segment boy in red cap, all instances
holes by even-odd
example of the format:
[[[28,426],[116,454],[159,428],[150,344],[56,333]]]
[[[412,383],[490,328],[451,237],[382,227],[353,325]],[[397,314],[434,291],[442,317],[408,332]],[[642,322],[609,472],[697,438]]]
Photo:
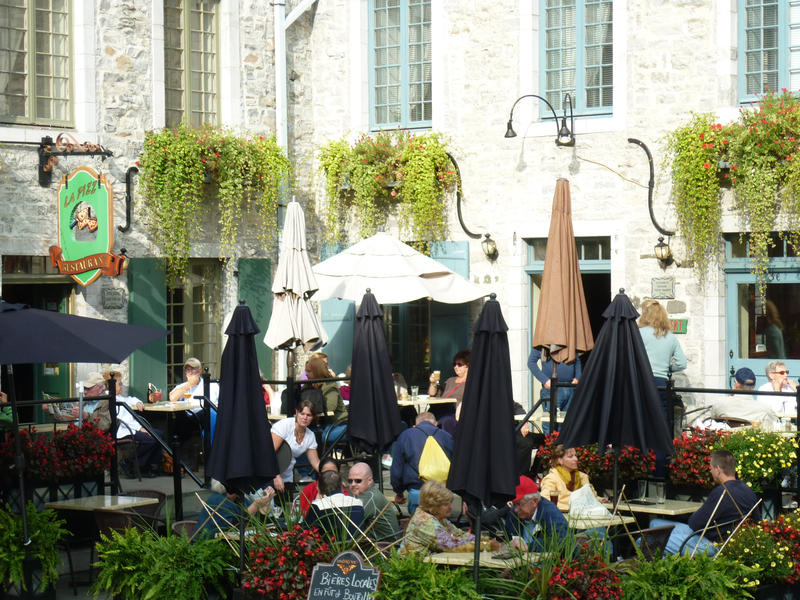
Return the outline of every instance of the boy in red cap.
[[[516,548],[537,552],[546,551],[550,540],[564,538],[568,532],[568,522],[557,507],[550,501],[540,497],[538,486],[533,480],[525,476],[521,476],[505,522],[506,533],[512,540],[512,545]]]

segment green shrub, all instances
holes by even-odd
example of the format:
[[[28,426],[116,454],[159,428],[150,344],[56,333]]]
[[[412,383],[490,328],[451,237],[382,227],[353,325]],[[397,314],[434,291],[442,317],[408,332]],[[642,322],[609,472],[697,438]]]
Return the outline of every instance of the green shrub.
[[[463,568],[449,569],[426,561],[422,555],[412,554],[404,556],[396,554],[378,566],[381,570],[381,578],[378,590],[374,595],[374,600],[478,600],[482,597],[475,589],[471,571]]]

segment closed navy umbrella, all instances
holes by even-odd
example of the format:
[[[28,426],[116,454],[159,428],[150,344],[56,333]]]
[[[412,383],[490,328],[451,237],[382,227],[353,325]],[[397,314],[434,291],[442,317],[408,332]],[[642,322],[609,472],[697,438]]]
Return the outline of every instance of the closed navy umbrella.
[[[602,315],[606,320],[599,333],[593,350],[583,371],[559,436],[559,442],[566,448],[596,443],[601,453],[609,443],[616,449],[624,445],[631,445],[644,451],[651,449],[666,455],[673,454],[673,445],[661,408],[660,397],[653,378],[650,363],[636,321],[639,315],[628,298],[621,289]]]
[[[349,439],[365,451],[372,453],[380,451],[395,439],[402,430],[401,420],[392,375],[392,369],[383,324],[383,313],[374,296],[368,288],[357,311],[353,345],[351,379],[350,412],[348,430]]]
[[[474,335],[470,358],[470,367],[465,387],[447,486],[473,504],[502,504],[514,498],[518,475],[514,436],[514,418],[510,360],[507,332],[508,328],[499,305],[493,293],[485,304],[473,329]]]
[[[229,336],[221,358],[221,370],[218,413],[214,437],[207,468],[210,476],[220,481],[231,491],[237,490],[245,492],[262,487],[279,473],[263,398],[254,337],[259,331],[248,307],[241,301],[234,311],[229,325],[224,332]]]
[[[473,328],[474,336],[471,350],[469,374],[466,381],[447,486],[465,500],[470,508],[470,514],[476,515],[475,538],[480,539],[480,515],[484,506],[501,506],[514,498],[516,486],[519,480],[515,444],[510,358],[507,333],[508,329],[495,294],[491,294]],[[479,544],[475,544],[475,575],[476,583],[479,560]]]

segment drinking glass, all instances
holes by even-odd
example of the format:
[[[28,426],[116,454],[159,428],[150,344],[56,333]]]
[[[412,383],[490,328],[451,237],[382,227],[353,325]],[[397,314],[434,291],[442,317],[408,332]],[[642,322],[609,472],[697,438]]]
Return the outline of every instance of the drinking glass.
[[[656,500],[658,504],[664,504],[666,499],[666,491],[665,482],[655,482],[656,490]]]
[[[646,498],[647,494],[648,482],[645,480],[640,480],[638,483],[638,499],[642,500]]]
[[[414,400],[418,399],[419,393],[419,386],[413,385],[411,386],[410,387],[410,391],[412,399],[413,400]]]

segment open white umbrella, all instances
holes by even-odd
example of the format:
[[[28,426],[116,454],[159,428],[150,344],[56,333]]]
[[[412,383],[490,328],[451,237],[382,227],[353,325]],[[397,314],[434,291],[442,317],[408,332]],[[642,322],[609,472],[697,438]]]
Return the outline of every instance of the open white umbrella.
[[[488,295],[487,291],[447,268],[437,261],[419,252],[386,233],[381,232],[358,243],[313,267],[319,287],[316,299],[340,298],[359,302],[369,287],[379,304],[399,304],[426,297],[441,303],[460,304]]]
[[[321,324],[319,318],[309,301],[317,290],[317,284],[307,255],[304,213],[299,203],[293,201],[288,204],[279,259],[272,287],[274,298],[273,307],[264,342],[268,346],[274,349],[292,349],[302,344],[308,350],[327,344],[328,337]]]

